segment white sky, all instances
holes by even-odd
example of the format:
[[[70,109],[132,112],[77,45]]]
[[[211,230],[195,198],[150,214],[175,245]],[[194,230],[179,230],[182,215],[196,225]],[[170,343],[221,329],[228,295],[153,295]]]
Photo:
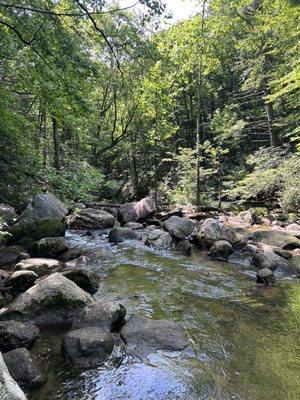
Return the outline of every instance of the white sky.
[[[197,9],[197,1],[193,0],[164,0],[167,5],[168,10],[172,12],[173,14],[173,20],[176,21],[183,19],[185,19],[196,13]],[[120,2],[122,6],[129,6],[135,3],[136,0],[121,0]]]

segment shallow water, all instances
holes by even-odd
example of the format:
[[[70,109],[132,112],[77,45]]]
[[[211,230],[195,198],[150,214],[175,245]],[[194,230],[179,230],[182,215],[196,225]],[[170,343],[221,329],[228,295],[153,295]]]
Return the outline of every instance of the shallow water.
[[[103,256],[93,267],[101,274],[101,284],[96,297],[117,300],[126,306],[128,315],[135,312],[156,319],[165,318],[181,323],[195,352],[195,357],[184,356],[179,359],[174,355],[157,354],[152,356],[147,364],[138,363],[124,356],[121,346],[117,345],[112,359],[104,366],[96,370],[77,373],[60,356],[61,331],[44,332],[32,351],[41,363],[48,377],[44,386],[28,394],[29,400],[117,400],[172,400],[176,399],[193,400],[300,400],[300,283],[296,280],[281,279],[274,287],[261,288],[256,286],[253,272],[249,267],[210,261],[198,252],[188,258],[174,253],[153,251],[136,241],[112,247],[107,242],[107,235],[103,234],[95,238],[69,232],[68,237],[71,243],[103,248]]]

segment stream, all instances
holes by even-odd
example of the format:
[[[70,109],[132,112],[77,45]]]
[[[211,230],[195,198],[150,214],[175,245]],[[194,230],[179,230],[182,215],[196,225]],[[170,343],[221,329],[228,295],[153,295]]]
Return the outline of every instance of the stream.
[[[300,282],[289,277],[281,278],[275,286],[260,287],[255,284],[255,274],[250,267],[208,260],[204,255],[195,251],[190,258],[173,252],[153,250],[139,242],[133,241],[114,246],[109,244],[107,232],[95,232],[93,236],[84,235],[80,232],[68,231],[67,238],[71,244],[99,249],[101,256],[96,263],[90,266],[99,273],[101,280],[99,290],[95,296],[97,300],[106,299],[117,300],[127,308],[127,316],[137,313],[155,319],[168,319],[180,323],[186,333],[194,352],[178,359],[174,354],[154,354],[146,365],[123,355],[121,340],[117,341],[113,355],[106,364],[95,370],[76,372],[62,357],[60,351],[62,330],[44,331],[33,349],[33,353],[39,360],[47,375],[47,380],[44,385],[28,393],[28,400],[173,400],[177,399],[192,400],[300,400]]]

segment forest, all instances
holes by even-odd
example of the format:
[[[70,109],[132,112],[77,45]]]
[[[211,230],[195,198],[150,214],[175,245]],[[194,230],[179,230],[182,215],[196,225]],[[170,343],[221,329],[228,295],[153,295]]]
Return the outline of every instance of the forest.
[[[300,0],[0,0],[0,400],[300,400],[300,279]]]

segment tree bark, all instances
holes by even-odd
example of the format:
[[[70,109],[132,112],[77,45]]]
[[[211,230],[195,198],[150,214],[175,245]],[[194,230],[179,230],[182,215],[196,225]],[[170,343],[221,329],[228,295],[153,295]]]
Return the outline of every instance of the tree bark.
[[[60,162],[60,149],[58,133],[57,119],[54,117],[52,117],[52,133],[53,137],[54,155],[54,168],[55,166],[56,170],[60,170],[61,167]]]

